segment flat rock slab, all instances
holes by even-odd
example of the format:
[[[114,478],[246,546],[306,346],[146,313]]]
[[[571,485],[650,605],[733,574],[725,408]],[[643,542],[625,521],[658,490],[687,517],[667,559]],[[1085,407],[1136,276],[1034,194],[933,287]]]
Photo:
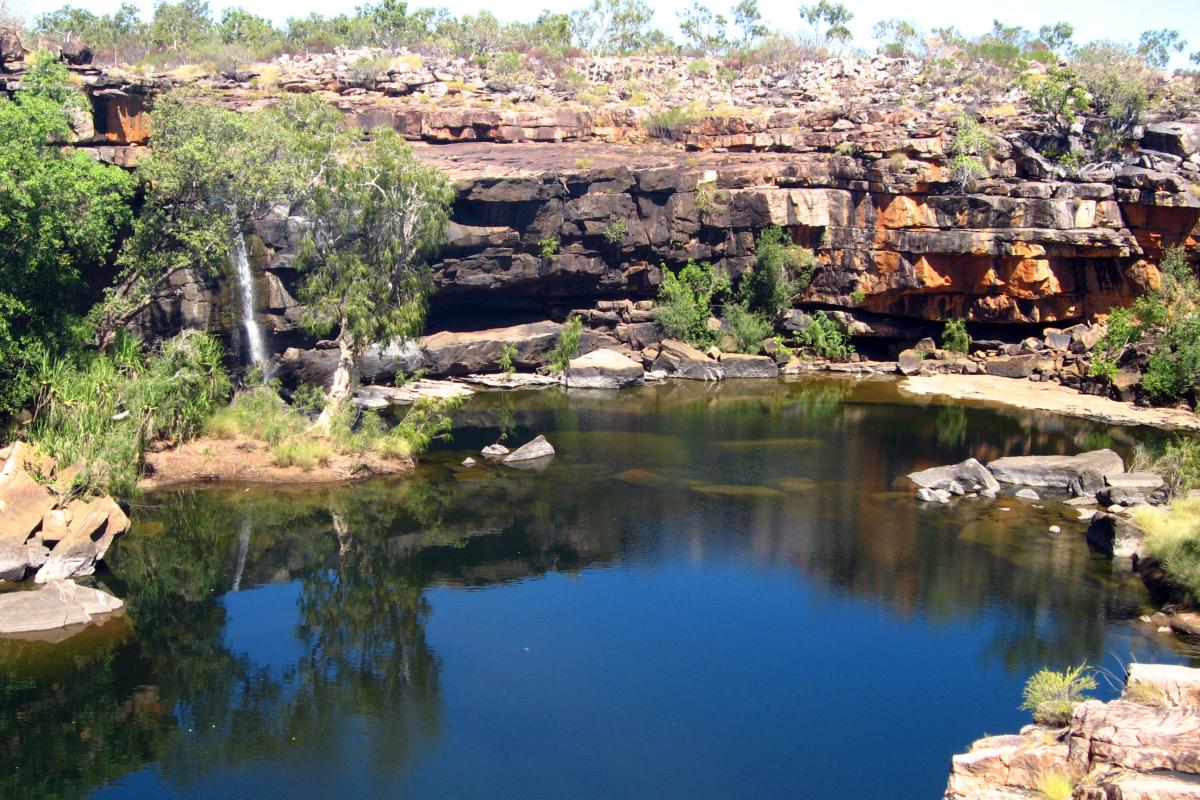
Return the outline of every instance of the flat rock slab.
[[[50,581],[36,590],[0,593],[0,636],[13,636],[91,623],[98,617],[118,611],[124,606],[123,601],[102,591],[77,585],[73,580]]]
[[[354,399],[355,404],[361,407],[378,409],[390,406],[404,406],[411,405],[421,400],[448,400],[468,397],[474,393],[472,389],[460,383],[448,381],[427,380],[423,379],[397,387],[389,387],[372,385],[361,387],[356,393]]]
[[[490,389],[512,390],[545,388],[559,385],[563,382],[558,376],[544,375],[533,373],[496,373],[492,374],[471,374],[461,379],[465,383]]]
[[[1090,757],[1093,763],[1100,761],[1143,772],[1159,770],[1194,773],[1200,773],[1200,708],[1151,707],[1120,701],[1105,703],[1093,700],[1079,705],[1072,715],[1071,736],[1090,739]]]
[[[1084,471],[1094,469],[1106,478],[1124,473],[1124,465],[1121,457],[1112,450],[1104,449],[1071,456],[1061,455],[1004,457],[991,462],[987,466],[997,480],[1003,483],[1037,487],[1068,489],[1074,483],[1079,484],[1084,478]]]
[[[645,374],[641,364],[612,349],[599,349],[571,360],[565,374],[566,385],[571,388],[586,388],[615,389],[644,384]]]
[[[1163,478],[1157,474],[1144,472],[1131,472],[1126,474],[1107,475],[1105,479],[1108,486],[1122,489],[1154,491],[1164,485]]]
[[[742,378],[760,379],[777,377],[779,373],[779,368],[775,361],[767,356],[732,353],[723,353],[720,357],[720,365],[725,369],[725,377],[733,379]]]

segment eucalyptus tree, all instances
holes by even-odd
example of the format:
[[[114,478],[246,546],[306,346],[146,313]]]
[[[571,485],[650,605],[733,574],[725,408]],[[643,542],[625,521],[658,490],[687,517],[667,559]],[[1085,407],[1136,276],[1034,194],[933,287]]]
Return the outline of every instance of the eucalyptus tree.
[[[285,96],[273,107],[253,112],[239,112],[223,107],[196,90],[176,90],[156,100],[150,154],[139,163],[138,170],[146,198],[118,259],[123,271],[92,314],[99,344],[109,343],[114,332],[139,313],[177,272],[192,269],[202,277],[217,275],[226,265],[229,246],[240,230],[277,204],[298,202],[316,184],[340,143],[346,141],[339,112],[317,97]]]
[[[436,168],[422,164],[407,143],[393,131],[384,128],[329,163],[308,196],[307,211],[310,227],[298,247],[294,263],[303,275],[299,294],[306,307],[304,322],[309,331],[320,336],[335,331],[340,355],[317,430],[328,432],[359,382],[359,361],[369,345],[414,337],[423,329],[432,282],[431,257],[444,240],[454,193],[450,183]]]

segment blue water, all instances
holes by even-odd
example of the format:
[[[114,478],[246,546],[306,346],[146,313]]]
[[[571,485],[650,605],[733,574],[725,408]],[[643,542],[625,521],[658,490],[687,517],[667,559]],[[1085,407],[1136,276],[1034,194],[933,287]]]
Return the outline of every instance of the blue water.
[[[103,579],[130,598],[130,620],[83,643],[10,650],[0,703],[0,743],[22,730],[40,736],[40,747],[0,751],[26,774],[46,774],[51,796],[139,797],[930,798],[942,792],[950,756],[983,734],[1014,731],[1029,720],[1018,708],[1022,683],[1036,668],[1088,661],[1115,671],[1128,659],[1197,663],[1186,643],[1152,633],[1137,620],[1149,601],[1136,578],[1085,549],[1081,525],[1058,503],[960,501],[954,508],[920,508],[892,479],[913,468],[966,456],[1075,451],[1091,443],[1127,448],[1138,433],[1044,415],[913,405],[886,384],[808,381],[655,387],[612,394],[525,394],[474,398],[462,411],[454,440],[429,456],[416,477],[334,489],[189,491],[149,497]],[[542,473],[456,463],[504,433],[515,443],[545,432],[560,453]],[[82,687],[51,702],[37,700],[66,680]],[[91,769],[66,760],[89,754]]]

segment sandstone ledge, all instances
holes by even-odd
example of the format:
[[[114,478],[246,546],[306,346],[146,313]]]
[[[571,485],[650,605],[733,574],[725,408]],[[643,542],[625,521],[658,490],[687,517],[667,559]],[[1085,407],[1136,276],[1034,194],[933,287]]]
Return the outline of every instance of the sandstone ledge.
[[[1144,425],[1171,430],[1200,431],[1200,417],[1193,412],[1167,408],[1144,408],[1102,397],[1082,394],[1072,389],[1051,383],[1026,381],[988,375],[939,375],[905,377],[900,384],[901,392],[918,396],[942,396],[957,400],[1000,404],[1024,409],[1050,412],[1121,425]]]

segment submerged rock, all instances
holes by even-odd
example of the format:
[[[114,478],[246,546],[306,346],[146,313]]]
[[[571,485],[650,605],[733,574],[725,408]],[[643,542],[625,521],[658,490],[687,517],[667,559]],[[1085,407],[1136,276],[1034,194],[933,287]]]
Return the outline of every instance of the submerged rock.
[[[81,586],[70,580],[54,580],[33,591],[17,591],[0,594],[0,636],[10,636],[52,630],[65,627],[90,623],[97,617],[120,610],[124,606],[123,601],[99,590]]]

